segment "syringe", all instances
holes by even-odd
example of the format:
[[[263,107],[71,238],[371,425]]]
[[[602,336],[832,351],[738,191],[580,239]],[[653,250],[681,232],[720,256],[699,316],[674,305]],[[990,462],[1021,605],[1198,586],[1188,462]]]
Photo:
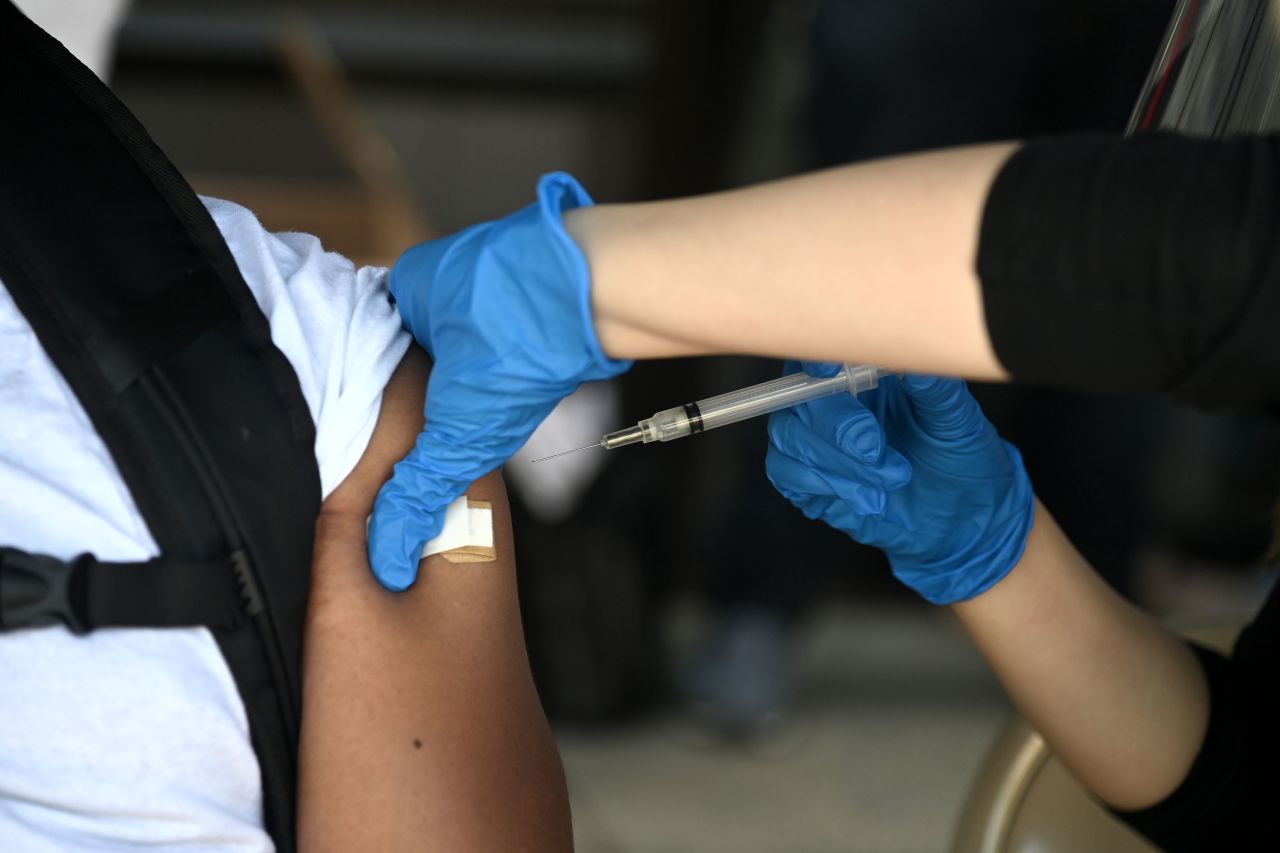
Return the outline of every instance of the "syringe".
[[[870,365],[845,365],[840,371],[830,377],[817,377],[801,372],[717,396],[661,411],[631,427],[606,434],[599,443],[534,460],[538,462],[595,447],[612,449],[636,443],[666,442],[782,409],[815,399],[844,392],[854,395],[877,387],[879,378],[890,372]]]

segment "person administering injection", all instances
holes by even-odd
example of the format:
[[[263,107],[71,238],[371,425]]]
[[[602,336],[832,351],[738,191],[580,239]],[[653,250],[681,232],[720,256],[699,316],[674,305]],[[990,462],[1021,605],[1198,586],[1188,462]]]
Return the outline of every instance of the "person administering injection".
[[[556,401],[580,382],[620,374],[634,358],[740,353],[832,363],[869,363],[906,373],[861,397],[833,396],[773,415],[767,468],[776,485],[806,513],[886,551],[897,576],[928,599],[952,607],[1021,710],[1078,779],[1123,819],[1166,850],[1279,850],[1280,684],[1273,667],[1280,650],[1280,593],[1274,591],[1228,657],[1183,642],[1107,588],[1035,498],[1016,451],[999,439],[960,381],[927,374],[1041,384],[1070,390],[1162,392],[1201,406],[1280,413],[1280,240],[1280,135],[1261,135],[1280,115],[1254,112],[1235,85],[1251,61],[1264,64],[1242,78],[1274,80],[1278,30],[1274,0],[1181,5],[1138,111],[1142,130],[1191,116],[1200,132],[1226,126],[1236,135],[1211,140],[1161,132],[1130,137],[1088,136],[975,146],[874,161],[705,197],[597,207],[567,175],[544,178],[535,206],[412,250],[397,265],[390,280],[407,327],[440,358],[427,395],[429,430],[380,496],[370,542],[374,572],[390,587],[412,582],[419,545],[438,531],[439,514],[462,482],[504,463]]]
[[[731,352],[883,366],[894,371],[1026,381],[1073,389],[1166,391],[1205,405],[1280,409],[1280,350],[1274,344],[1280,281],[1272,223],[1280,217],[1280,186],[1261,177],[1280,171],[1280,139],[1199,140],[1153,134],[1134,138],[1087,137],[971,147],[876,161],[706,197],[596,208],[568,175],[545,177],[534,206],[409,251],[394,268],[390,284],[407,327],[438,359],[427,395],[428,429],[380,495],[369,537],[373,569],[384,586],[401,590],[414,581],[421,544],[438,532],[439,514],[463,483],[504,463],[557,401],[581,382],[616,376],[634,359]],[[883,380],[862,413],[847,394],[805,404],[811,414],[774,415],[795,425],[775,437],[774,479],[813,514],[888,550],[899,573],[932,600],[951,602],[1025,714],[1087,787],[1164,847],[1187,850],[1227,828],[1244,840],[1280,831],[1270,820],[1280,787],[1267,781],[1280,756],[1272,725],[1280,700],[1266,664],[1280,648],[1280,599],[1272,599],[1229,660],[1186,645],[1114,594],[1083,561],[1024,482],[1015,456],[996,439],[961,384],[909,377]],[[849,454],[876,438],[884,455],[873,462]],[[783,451],[810,473],[779,468]],[[934,415],[918,415],[925,397]]]

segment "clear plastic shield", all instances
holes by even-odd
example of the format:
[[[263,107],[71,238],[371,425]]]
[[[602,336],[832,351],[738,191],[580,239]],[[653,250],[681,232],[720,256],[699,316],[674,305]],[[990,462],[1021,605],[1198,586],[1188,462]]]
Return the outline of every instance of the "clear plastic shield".
[[[1279,0],[1180,0],[1163,44],[1137,104],[1128,129],[1130,133],[1157,130],[1173,130],[1192,135],[1215,136],[1280,130],[1280,19],[1277,8]]]

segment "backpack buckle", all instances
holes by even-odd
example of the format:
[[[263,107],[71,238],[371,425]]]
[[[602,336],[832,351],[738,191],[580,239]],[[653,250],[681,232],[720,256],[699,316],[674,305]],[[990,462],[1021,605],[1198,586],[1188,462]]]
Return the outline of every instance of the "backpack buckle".
[[[83,616],[83,608],[75,605],[84,600],[83,564],[94,559],[91,554],[84,554],[71,561],[63,561],[47,555],[33,554],[17,549],[0,547],[0,631],[44,626],[61,623],[75,634],[87,634],[90,629]]]

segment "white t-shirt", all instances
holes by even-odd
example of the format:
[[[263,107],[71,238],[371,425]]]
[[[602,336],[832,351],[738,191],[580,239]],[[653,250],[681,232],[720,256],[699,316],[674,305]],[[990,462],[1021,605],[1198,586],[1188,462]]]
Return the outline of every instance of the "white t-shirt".
[[[144,846],[159,850],[210,851],[266,851],[274,848],[262,827],[261,781],[242,702],[214,639],[205,629],[104,629],[83,637],[53,627],[0,634],[0,851],[122,851]],[[293,365],[316,427],[315,452],[326,497],[354,467],[372,435],[383,388],[410,343],[388,298],[385,268],[358,269],[305,234],[268,234],[249,211],[228,202],[204,200],[270,324],[273,340]],[[159,552],[109,454],[71,390],[48,358],[4,288],[0,290],[0,544],[67,558],[89,550],[106,561],[139,561]]]

